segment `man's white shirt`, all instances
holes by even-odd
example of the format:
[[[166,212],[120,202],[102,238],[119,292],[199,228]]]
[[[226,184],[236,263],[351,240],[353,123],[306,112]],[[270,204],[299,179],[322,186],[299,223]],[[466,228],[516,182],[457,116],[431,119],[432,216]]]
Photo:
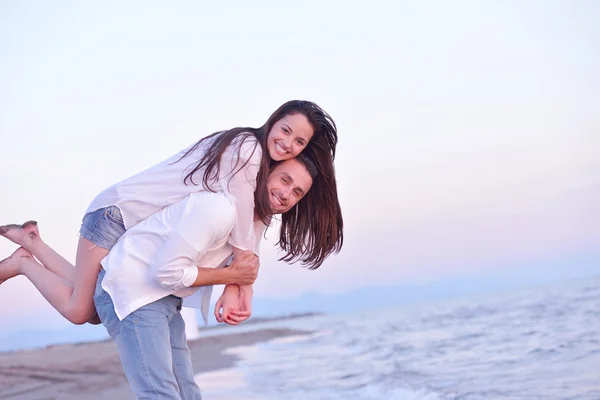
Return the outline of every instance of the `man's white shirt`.
[[[86,213],[110,206],[117,206],[120,210],[125,228],[129,229],[169,205],[181,200],[191,193],[200,192],[222,192],[233,204],[237,215],[236,223],[228,239],[229,243],[238,248],[245,250],[253,250],[257,239],[254,235],[254,193],[256,189],[256,181],[262,158],[262,151],[255,136],[251,134],[237,136],[219,158],[218,171],[218,179],[208,181],[210,190],[204,188],[203,179],[207,166],[200,167],[187,182],[183,180],[202,159],[217,137],[209,138],[194,150],[190,147],[155,165],[106,189],[95,198],[87,209]],[[190,151],[187,157],[181,158]]]
[[[205,322],[207,324],[212,286],[192,287],[197,278],[198,272],[197,267],[216,268],[225,266],[232,252],[228,239],[236,221],[236,209],[223,193],[202,192],[193,193],[179,201],[158,211],[125,232],[101,263],[106,272],[101,286],[111,295],[117,316],[121,320],[134,311],[145,305],[170,295],[184,298],[183,306],[200,308]],[[266,227],[260,220],[255,222],[256,245],[254,252],[258,254],[260,239]]]

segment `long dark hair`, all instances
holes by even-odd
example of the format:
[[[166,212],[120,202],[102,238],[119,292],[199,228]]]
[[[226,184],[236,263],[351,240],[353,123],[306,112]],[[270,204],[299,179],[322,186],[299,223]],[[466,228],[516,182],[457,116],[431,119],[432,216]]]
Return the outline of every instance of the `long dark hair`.
[[[296,159],[307,167],[313,178],[313,183],[310,190],[293,208],[281,216],[281,230],[278,244],[286,254],[280,260],[291,262],[300,261],[302,265],[310,269],[317,269],[330,254],[339,252],[343,244],[343,219],[337,193],[337,186],[333,161],[333,156],[325,147],[317,145],[303,151]],[[317,172],[316,176],[310,171],[316,167]]]
[[[260,146],[262,156],[255,193],[255,212],[263,222],[268,223],[272,214],[268,197],[267,182],[271,161],[266,144],[268,135],[275,123],[287,115],[302,114],[307,118],[313,129],[314,134],[302,153],[316,164],[318,175],[308,193],[294,208],[283,215],[279,244],[286,255],[280,259],[287,262],[301,261],[303,265],[313,269],[318,268],[327,256],[334,252],[339,252],[343,243],[343,222],[338,198],[333,164],[338,140],[336,123],[326,112],[313,102],[300,100],[292,100],[281,105],[269,118],[264,125],[258,128],[240,127],[214,133],[200,140],[189,149],[178,161],[193,153],[206,140],[213,140],[200,160],[186,176],[183,182],[196,184],[193,179],[194,172],[206,167],[202,180],[203,188],[216,193],[209,183],[218,181],[220,171],[219,164],[221,156],[236,137],[240,137],[238,145],[238,160],[231,176],[240,171],[248,163],[239,163],[239,150],[245,141],[252,139],[252,135],[257,139],[253,152]]]

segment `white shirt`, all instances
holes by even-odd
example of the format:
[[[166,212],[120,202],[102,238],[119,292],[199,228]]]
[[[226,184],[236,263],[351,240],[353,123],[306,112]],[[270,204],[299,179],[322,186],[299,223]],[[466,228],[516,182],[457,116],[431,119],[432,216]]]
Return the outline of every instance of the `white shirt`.
[[[130,228],[161,209],[180,200],[191,193],[205,190],[202,181],[206,168],[201,168],[193,174],[194,185],[190,182],[184,184],[184,178],[203,157],[206,150],[213,142],[212,138],[202,143],[197,149],[186,157],[180,160],[181,156],[191,147],[148,169],[122,181],[101,192],[91,203],[86,213],[105,207],[113,205],[120,209],[126,230]],[[220,157],[218,185],[214,185],[211,180],[209,185],[215,192],[223,192],[234,206],[235,216],[235,223],[228,241],[231,245],[244,250],[255,250],[256,237],[254,231],[254,193],[262,156],[262,150],[255,136],[250,133],[237,152],[242,136],[237,136]],[[235,171],[239,172],[232,176]]]
[[[125,232],[101,263],[106,272],[101,286],[111,295],[117,316],[122,320],[138,308],[172,294],[184,298],[184,306],[200,308],[205,322],[208,322],[208,309],[213,286],[191,287],[198,275],[198,267],[212,268],[224,266],[233,251],[227,241],[236,221],[235,208],[224,194],[203,191],[193,193],[178,202],[166,207],[142,221]],[[253,224],[256,237],[260,238],[266,227],[260,220]],[[258,253],[259,241],[254,251]]]

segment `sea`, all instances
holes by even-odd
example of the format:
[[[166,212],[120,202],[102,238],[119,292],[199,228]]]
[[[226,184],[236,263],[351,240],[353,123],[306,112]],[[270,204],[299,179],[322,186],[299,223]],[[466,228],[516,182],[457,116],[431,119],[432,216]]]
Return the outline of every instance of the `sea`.
[[[570,400],[600,400],[600,279],[588,280],[457,300],[398,307],[383,304],[370,310],[340,315],[326,315],[243,326],[235,329],[261,329],[267,327],[285,327],[311,332],[255,345],[228,349],[229,353],[237,355],[239,360],[234,368],[197,375],[205,400],[376,400],[385,399],[428,400],[509,400],[551,399]]]

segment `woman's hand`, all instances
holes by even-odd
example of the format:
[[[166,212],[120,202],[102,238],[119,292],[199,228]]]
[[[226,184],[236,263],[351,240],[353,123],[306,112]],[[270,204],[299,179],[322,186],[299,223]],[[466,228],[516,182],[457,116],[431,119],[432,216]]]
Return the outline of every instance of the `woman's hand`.
[[[241,291],[239,286],[234,284],[226,285],[226,286],[221,296],[215,306],[214,314],[217,322],[224,322],[232,325],[236,325],[248,319],[251,314],[251,294],[250,297],[250,306],[248,309],[247,298],[247,291]]]

